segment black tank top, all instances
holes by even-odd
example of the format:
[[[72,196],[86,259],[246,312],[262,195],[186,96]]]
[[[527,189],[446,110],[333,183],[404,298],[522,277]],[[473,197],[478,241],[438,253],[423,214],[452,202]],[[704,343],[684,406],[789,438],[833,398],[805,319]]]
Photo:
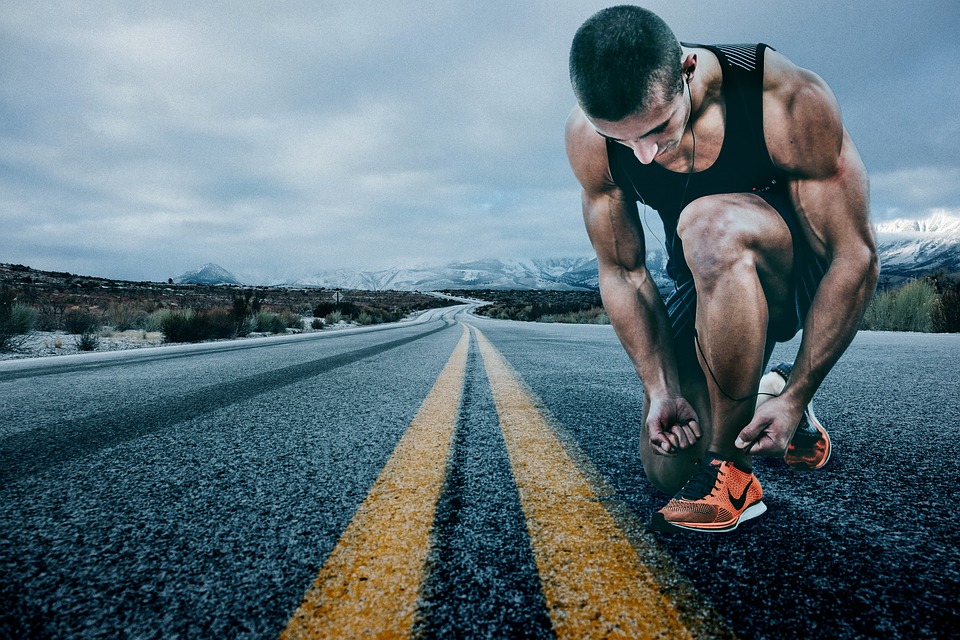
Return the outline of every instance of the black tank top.
[[[725,102],[725,131],[721,150],[714,164],[705,170],[689,174],[670,171],[655,162],[644,166],[629,147],[607,140],[607,154],[613,180],[624,194],[657,210],[663,222],[669,261],[667,271],[673,280],[686,280],[689,274],[676,233],[678,218],[684,206],[702,196],[725,193],[766,192],[786,192],[787,183],[786,174],[773,165],[766,146],[763,131],[762,97],[764,52],[768,45],[700,45],[683,43],[689,47],[705,48],[717,55],[722,71],[722,92]]]

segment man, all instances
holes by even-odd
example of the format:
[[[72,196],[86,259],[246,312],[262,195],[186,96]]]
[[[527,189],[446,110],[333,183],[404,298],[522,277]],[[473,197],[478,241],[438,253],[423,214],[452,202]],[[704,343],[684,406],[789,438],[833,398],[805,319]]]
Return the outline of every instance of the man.
[[[708,46],[680,43],[657,15],[639,7],[621,6],[600,11],[580,26],[570,51],[570,77],[578,103],[566,125],[567,158],[581,184],[585,224],[598,258],[601,295],[612,324],[644,385],[644,404],[640,455],[646,474],[656,487],[675,497],[651,519],[652,529],[728,531],[765,511],[760,483],[752,472],[752,455],[783,456],[794,469],[821,469],[830,454],[830,438],[812,413],[810,402],[819,385],[853,338],[876,285],[879,264],[868,218],[867,176],[856,149],[843,127],[837,102],[824,81],[765,45]],[[669,273],[676,287],[664,304],[647,268],[638,201],[657,210],[664,224]],[[790,340],[802,327],[803,337],[793,368],[783,365],[760,381],[775,342]]]

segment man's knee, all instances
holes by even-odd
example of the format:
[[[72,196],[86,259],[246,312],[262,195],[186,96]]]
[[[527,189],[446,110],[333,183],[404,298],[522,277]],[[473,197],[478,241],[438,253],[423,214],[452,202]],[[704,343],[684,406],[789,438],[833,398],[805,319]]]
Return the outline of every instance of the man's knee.
[[[765,269],[781,270],[789,268],[792,257],[792,241],[789,229],[777,213],[767,204],[758,198],[745,194],[723,194],[699,198],[685,207],[678,221],[677,233],[682,243],[685,259],[700,288],[739,270],[745,272],[755,272],[761,262]]]
[[[705,196],[697,199],[687,205],[683,210],[678,220],[677,232],[685,244],[715,237],[722,238],[725,234],[736,222],[736,200],[732,200],[725,195]]]
[[[685,451],[674,457],[667,457],[653,452],[652,448],[648,443],[646,447],[641,446],[641,462],[645,473],[649,481],[660,491],[668,495],[675,495],[684,485],[694,472],[700,447],[696,447],[693,451]]]
[[[685,259],[699,285],[708,283],[738,267],[751,267],[753,260],[749,249],[754,242],[755,231],[745,224],[743,211],[736,206],[736,202],[721,196],[699,198],[684,209],[678,221],[677,233],[682,243]]]

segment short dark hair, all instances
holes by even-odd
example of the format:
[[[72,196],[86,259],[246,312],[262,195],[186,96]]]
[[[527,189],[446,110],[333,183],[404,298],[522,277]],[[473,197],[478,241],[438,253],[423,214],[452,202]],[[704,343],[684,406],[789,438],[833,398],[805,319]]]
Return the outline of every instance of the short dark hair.
[[[615,122],[648,108],[657,90],[662,91],[661,98],[670,99],[682,91],[681,65],[680,60],[682,52],[679,42],[667,24],[653,12],[640,7],[624,5],[612,7],[599,11],[582,24],[574,36],[570,51],[569,68],[572,87],[580,106],[587,115],[599,119]]]

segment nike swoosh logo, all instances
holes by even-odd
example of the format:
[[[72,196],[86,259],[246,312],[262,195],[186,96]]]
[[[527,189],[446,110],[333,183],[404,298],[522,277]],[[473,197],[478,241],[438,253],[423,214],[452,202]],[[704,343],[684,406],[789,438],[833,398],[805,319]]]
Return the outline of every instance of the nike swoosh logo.
[[[752,477],[744,489],[742,494],[739,498],[735,498],[730,492],[728,487],[728,497],[731,503],[736,510],[739,511],[742,509],[746,500],[747,493],[749,488],[752,485],[753,479]]]

